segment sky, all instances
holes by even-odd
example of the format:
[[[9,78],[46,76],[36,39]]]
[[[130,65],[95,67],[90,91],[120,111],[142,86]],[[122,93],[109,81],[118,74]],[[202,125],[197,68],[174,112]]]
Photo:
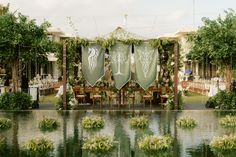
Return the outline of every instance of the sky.
[[[150,38],[177,33],[177,31],[190,30],[202,25],[201,17],[208,17],[215,20],[220,14],[224,16],[224,10],[231,8],[236,11],[236,0],[1,0],[0,3],[5,4],[9,3],[11,11],[17,11],[32,18],[37,20],[38,24],[46,20],[51,23],[53,28],[59,28],[67,34],[76,35],[83,37],[91,38],[102,35],[107,34],[112,31],[117,27],[120,26],[131,32],[143,37]]]

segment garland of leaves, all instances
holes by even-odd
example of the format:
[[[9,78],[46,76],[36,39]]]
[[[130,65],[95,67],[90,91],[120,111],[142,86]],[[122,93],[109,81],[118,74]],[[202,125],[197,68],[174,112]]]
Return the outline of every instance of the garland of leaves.
[[[102,48],[106,50],[106,49],[110,50],[110,49],[114,44],[115,46],[116,41],[115,38],[106,39],[100,38],[96,38],[95,40],[95,44],[96,43],[102,47]]]

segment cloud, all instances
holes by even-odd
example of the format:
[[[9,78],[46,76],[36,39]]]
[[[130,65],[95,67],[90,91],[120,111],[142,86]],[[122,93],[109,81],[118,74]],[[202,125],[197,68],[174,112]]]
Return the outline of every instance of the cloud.
[[[183,19],[186,15],[186,13],[182,10],[177,10],[172,12],[171,12],[167,18],[168,21],[177,21]]]
[[[86,37],[93,37],[101,34],[105,34],[119,26],[124,26],[124,15],[127,14],[128,16],[127,26],[129,30],[142,36],[154,36],[157,34],[164,34],[177,31],[180,26],[192,23],[192,1],[186,0],[172,1],[174,0],[101,0],[14,0],[16,1],[8,0],[2,0],[1,3],[5,4],[10,3],[11,10],[13,11],[17,9],[24,14],[36,19],[38,22],[42,22],[44,18],[51,23],[55,27],[59,27],[67,33],[74,33],[73,29],[69,25],[67,17],[71,17],[74,24],[79,31],[79,34]],[[196,8],[197,11],[205,7],[209,13],[210,11],[211,2],[217,3],[227,8],[233,6],[234,1],[233,0],[225,2],[209,0],[202,3],[198,2]]]

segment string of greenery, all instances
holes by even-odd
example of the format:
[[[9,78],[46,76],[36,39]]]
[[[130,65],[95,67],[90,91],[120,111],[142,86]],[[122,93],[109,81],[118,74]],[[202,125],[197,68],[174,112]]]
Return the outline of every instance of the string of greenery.
[[[91,40],[84,38],[75,38],[69,39],[66,41],[68,45],[69,48],[74,48],[80,46],[87,46],[91,44],[91,43],[95,43],[99,45],[103,48],[105,49],[109,49],[113,46],[118,42],[120,42],[127,45],[139,45],[143,43],[144,42],[149,42],[152,47],[156,49],[162,50],[166,49],[167,50],[171,50],[174,43],[174,41],[165,39],[159,39],[143,40],[131,38],[123,40],[121,40],[114,38],[105,39],[100,37],[98,37],[94,39],[96,40]]]

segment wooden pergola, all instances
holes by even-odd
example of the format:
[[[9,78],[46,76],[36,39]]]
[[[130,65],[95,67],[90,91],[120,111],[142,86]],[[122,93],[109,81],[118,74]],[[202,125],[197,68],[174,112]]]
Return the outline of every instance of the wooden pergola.
[[[177,110],[179,109],[178,101],[179,103],[178,96],[178,86],[179,82],[178,75],[179,68],[178,70],[179,64],[179,46],[177,38],[173,37],[171,38],[159,38],[160,41],[165,40],[171,41],[172,45],[173,43],[174,65],[174,69],[173,71],[174,77],[173,81],[174,85],[173,91],[174,97],[174,109]],[[127,38],[127,36],[132,36],[132,38],[136,38],[139,40],[145,41],[149,41],[153,39],[145,39],[132,33],[126,31],[120,27],[117,28],[117,29],[107,35],[103,36],[102,35],[103,39],[108,39],[112,37],[118,39],[116,40],[121,40],[125,38]],[[67,54],[67,42],[64,42],[63,45],[63,85],[63,89],[66,89],[67,79],[68,76],[66,75],[68,74],[67,69],[67,65],[68,63],[66,62]],[[66,90],[63,90],[63,99],[64,109],[66,109],[68,108],[66,94]],[[123,34],[119,33],[122,32],[123,32]]]

